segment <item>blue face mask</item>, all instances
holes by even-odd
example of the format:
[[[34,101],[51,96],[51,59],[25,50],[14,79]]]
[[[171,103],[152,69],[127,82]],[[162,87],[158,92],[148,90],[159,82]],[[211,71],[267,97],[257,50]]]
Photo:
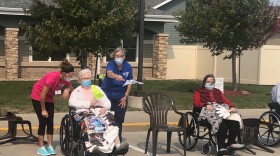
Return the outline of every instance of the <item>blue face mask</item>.
[[[114,60],[117,65],[121,65],[123,63],[124,59],[122,58],[115,58]]]
[[[87,88],[88,87],[92,86],[91,85],[91,80],[83,80],[81,83],[82,86]]]
[[[205,83],[205,88],[208,90],[212,90],[214,87],[214,83]]]

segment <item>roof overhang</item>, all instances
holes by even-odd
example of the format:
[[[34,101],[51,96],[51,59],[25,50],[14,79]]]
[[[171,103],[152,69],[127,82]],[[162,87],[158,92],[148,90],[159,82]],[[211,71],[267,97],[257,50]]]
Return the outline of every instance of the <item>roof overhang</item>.
[[[0,14],[5,15],[14,15],[27,16],[25,13],[23,8],[12,8],[4,7],[0,7]]]
[[[148,21],[161,22],[165,22],[176,23],[179,21],[175,19],[174,16],[168,15],[145,15],[144,21]]]

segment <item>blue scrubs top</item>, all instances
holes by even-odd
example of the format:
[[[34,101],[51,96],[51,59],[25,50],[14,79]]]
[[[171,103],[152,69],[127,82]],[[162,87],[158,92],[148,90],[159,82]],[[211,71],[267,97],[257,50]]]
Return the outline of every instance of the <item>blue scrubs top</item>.
[[[106,70],[106,75],[102,83],[101,87],[107,96],[110,100],[115,100],[123,98],[125,93],[127,89],[127,86],[123,86],[126,80],[130,80],[134,78],[133,77],[132,68],[130,64],[126,61],[123,62],[123,65],[121,70],[118,70],[116,63],[115,64],[114,60],[110,60],[107,65]],[[109,78],[107,75],[107,71],[110,70],[114,73],[122,76],[125,81],[118,81],[114,78]]]

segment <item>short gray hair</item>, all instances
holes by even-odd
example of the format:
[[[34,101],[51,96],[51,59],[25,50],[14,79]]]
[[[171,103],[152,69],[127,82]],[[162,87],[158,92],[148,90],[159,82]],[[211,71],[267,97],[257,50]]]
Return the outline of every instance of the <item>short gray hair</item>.
[[[78,73],[78,80],[80,81],[81,80],[81,76],[85,74],[89,74],[92,79],[91,70],[87,68],[82,70]]]
[[[117,52],[121,51],[125,57],[126,53],[126,50],[125,49],[121,47],[118,47],[111,53],[110,57],[113,58],[114,58],[114,56]]]

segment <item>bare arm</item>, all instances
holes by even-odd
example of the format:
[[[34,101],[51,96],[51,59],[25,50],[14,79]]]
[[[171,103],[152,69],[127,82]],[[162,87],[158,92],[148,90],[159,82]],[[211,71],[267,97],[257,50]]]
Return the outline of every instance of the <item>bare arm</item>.
[[[40,102],[42,110],[42,116],[46,117],[47,119],[48,115],[48,112],[46,111],[45,104],[45,98],[50,88],[46,85],[44,85],[44,87],[40,95]]]
[[[70,94],[74,89],[72,85],[64,89],[62,97],[64,98],[62,99],[68,99],[70,95]]]
[[[121,108],[125,108],[127,103],[126,102],[129,94],[131,90],[131,84],[129,84],[125,93],[124,97],[122,98],[121,98],[119,106],[121,106]]]

